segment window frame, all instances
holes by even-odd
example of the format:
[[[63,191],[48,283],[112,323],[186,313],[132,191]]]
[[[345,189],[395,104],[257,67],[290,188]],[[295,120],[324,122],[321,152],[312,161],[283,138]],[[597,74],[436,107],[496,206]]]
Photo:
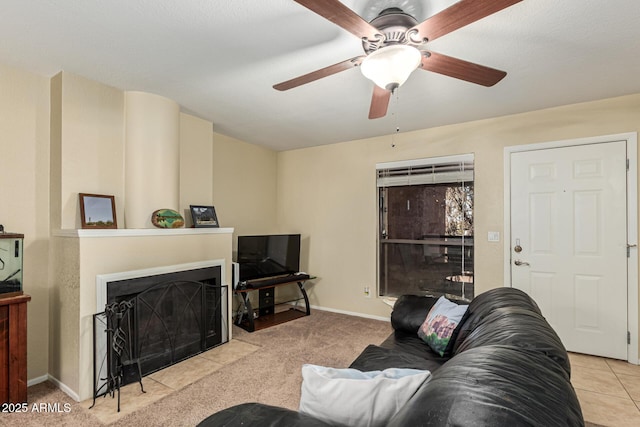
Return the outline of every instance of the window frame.
[[[385,187],[455,183],[474,182],[475,155],[472,153],[456,155],[377,163],[376,168],[377,225],[376,236],[376,278],[377,296],[381,298],[388,298],[393,296],[383,292],[383,287],[381,281],[382,257],[382,236],[388,236],[387,230],[383,230],[383,226],[389,222],[384,220],[388,213],[383,211],[381,192],[381,188]],[[462,241],[462,248],[465,248],[463,236]],[[472,227],[471,237],[475,234]],[[474,249],[472,245],[471,250],[472,257]],[[473,194],[475,202],[475,188]],[[464,287],[462,293],[464,297]]]

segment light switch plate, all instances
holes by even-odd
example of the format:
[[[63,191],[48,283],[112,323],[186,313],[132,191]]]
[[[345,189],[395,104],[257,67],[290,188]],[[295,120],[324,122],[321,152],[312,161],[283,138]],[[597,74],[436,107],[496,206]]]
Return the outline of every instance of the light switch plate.
[[[491,242],[499,242],[500,240],[500,232],[496,231],[489,231],[488,234],[488,241]]]

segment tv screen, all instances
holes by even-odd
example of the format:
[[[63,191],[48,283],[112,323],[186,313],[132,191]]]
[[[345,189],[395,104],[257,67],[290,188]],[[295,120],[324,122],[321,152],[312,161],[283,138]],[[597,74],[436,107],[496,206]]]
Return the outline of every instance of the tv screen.
[[[300,247],[300,234],[285,234],[281,235],[270,235],[238,236],[237,261],[239,265],[239,280],[244,281],[269,277],[293,274],[299,272]]]

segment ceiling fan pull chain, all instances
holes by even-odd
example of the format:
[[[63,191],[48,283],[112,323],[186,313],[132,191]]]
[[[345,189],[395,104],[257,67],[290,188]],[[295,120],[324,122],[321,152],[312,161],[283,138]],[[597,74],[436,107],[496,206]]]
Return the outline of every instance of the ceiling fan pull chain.
[[[393,107],[392,115],[394,119],[396,122],[396,131],[392,136],[392,140],[391,147],[394,148],[396,147],[395,139],[397,134],[399,134],[400,130],[400,127],[397,119],[396,110],[395,110],[398,104],[398,100],[399,96],[398,94],[398,90],[395,91],[395,96],[396,100],[395,104]]]

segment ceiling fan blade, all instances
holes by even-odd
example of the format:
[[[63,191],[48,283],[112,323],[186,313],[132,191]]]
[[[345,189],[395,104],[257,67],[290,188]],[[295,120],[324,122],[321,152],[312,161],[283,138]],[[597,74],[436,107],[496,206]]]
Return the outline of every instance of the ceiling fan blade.
[[[337,73],[352,68],[357,67],[361,63],[365,56],[363,55],[346,60],[318,70],[312,72],[278,84],[274,85],[273,88],[282,91],[288,90],[311,82]]]
[[[392,92],[388,90],[383,89],[376,85],[374,85],[374,89],[371,104],[368,119],[374,119],[384,117],[387,113],[388,106]]]
[[[444,55],[432,52],[427,52],[423,51],[423,56],[421,65],[422,69],[434,72],[481,85],[489,87],[494,85],[506,76],[506,72]]]
[[[378,30],[338,0],[293,0],[298,3],[360,38],[366,38],[371,41],[381,38],[382,36]]]
[[[412,40],[417,41],[417,40],[427,38],[430,42],[451,32],[520,2],[521,0],[461,0],[448,8],[427,19],[409,30],[409,33],[417,31],[417,35],[411,35]]]

